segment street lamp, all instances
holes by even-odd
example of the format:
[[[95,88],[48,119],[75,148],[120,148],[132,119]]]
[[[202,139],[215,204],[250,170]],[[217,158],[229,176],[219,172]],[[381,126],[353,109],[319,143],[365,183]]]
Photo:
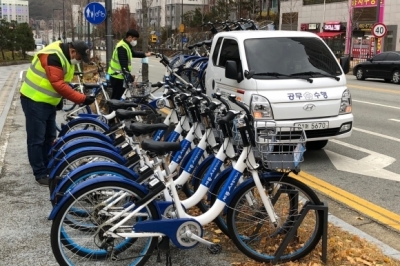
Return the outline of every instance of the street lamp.
[[[55,41],[55,37],[53,36],[55,36],[54,31],[54,26],[55,28],[54,21],[54,11],[57,10],[62,10],[60,9],[53,9],[53,22],[52,26],[53,38],[52,36],[53,43]]]

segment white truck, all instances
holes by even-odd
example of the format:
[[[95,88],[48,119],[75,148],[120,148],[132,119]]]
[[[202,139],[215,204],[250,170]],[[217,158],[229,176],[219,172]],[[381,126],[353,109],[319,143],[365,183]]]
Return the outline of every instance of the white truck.
[[[302,126],[307,133],[307,149],[322,149],[327,143],[329,139],[343,138],[351,136],[353,122],[351,93],[347,87],[345,74],[349,72],[349,58],[340,58],[340,64],[326,43],[314,33],[298,31],[261,31],[235,31],[221,32],[214,36],[206,72],[206,93],[210,96],[217,91],[226,96],[233,94],[240,100],[249,106],[255,119],[272,120],[278,126]]]

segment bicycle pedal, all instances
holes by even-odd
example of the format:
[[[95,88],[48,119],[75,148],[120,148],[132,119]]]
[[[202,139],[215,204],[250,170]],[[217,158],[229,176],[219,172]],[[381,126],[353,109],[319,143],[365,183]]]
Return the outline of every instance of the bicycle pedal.
[[[206,248],[210,251],[211,254],[219,254],[222,250],[222,246],[218,244],[214,244]]]

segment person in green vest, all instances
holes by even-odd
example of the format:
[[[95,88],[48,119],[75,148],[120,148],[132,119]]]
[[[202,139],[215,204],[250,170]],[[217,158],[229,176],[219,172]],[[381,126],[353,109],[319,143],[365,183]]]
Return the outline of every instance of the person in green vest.
[[[112,88],[112,92],[111,99],[121,99],[124,92],[124,78],[122,74],[116,75],[110,75],[123,69],[125,69],[131,73],[132,69],[131,60],[133,58],[142,58],[147,57],[152,55],[152,52],[145,53],[132,50],[134,46],[136,46],[139,35],[138,31],[131,29],[126,33],[126,37],[117,43],[112,55],[111,61],[109,64],[108,73],[110,76],[110,83]],[[131,79],[134,79],[133,75]]]
[[[33,59],[20,90],[21,103],[26,119],[27,142],[28,158],[36,180],[41,186],[48,186],[49,183],[47,166],[49,161],[47,155],[56,137],[56,115],[57,107],[61,102],[63,97],[75,103],[80,104],[88,105],[92,104],[96,99],[92,96],[86,96],[72,89],[68,84],[73,79],[75,67],[74,66],[82,61],[89,63],[89,48],[84,41],[75,41],[71,43],[63,43],[59,40],[50,44],[38,52]]]

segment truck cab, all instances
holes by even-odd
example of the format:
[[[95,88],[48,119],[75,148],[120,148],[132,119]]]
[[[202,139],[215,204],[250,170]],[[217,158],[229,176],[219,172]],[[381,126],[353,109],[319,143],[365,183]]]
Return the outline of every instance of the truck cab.
[[[206,93],[210,96],[217,92],[227,96],[233,94],[241,101],[249,106],[255,119],[274,121],[278,127],[299,126],[304,128],[307,138],[307,149],[322,149],[330,139],[345,138],[351,136],[353,122],[351,94],[346,85],[346,78],[345,74],[349,72],[349,58],[341,58],[340,64],[326,43],[314,33],[297,31],[263,31],[233,31],[217,33],[214,37],[206,73]]]

